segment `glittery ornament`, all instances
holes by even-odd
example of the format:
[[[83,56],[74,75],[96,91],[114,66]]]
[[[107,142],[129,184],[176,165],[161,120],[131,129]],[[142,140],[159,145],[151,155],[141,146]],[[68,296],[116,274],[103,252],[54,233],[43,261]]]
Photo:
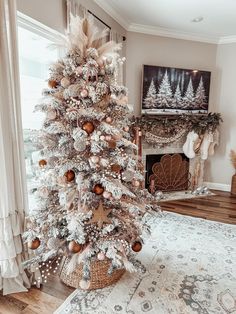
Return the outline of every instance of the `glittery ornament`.
[[[43,167],[47,165],[47,161],[43,159],[38,162],[40,167]]]
[[[142,243],[139,241],[135,241],[132,245],[132,250],[135,252],[140,252],[142,249]]]
[[[98,163],[100,159],[98,156],[91,156],[90,159],[92,163]]]
[[[53,109],[47,112],[47,119],[52,120],[56,119],[57,115],[57,114],[56,110]]]
[[[93,188],[93,192],[97,195],[101,195],[104,191],[104,189],[102,185],[100,184],[96,184]]]
[[[73,253],[77,253],[81,251],[82,247],[82,245],[73,240],[71,242],[70,240],[68,247],[69,251]]]
[[[86,149],[86,143],[87,142],[78,140],[74,142],[74,147],[77,151],[82,152]]]
[[[120,173],[121,170],[121,166],[118,164],[112,164],[111,167],[111,171],[113,172]]]
[[[99,207],[93,211],[93,215],[92,217],[89,221],[90,224],[96,223],[99,229],[101,229],[104,223],[110,224],[112,222],[110,218],[108,218],[108,216],[112,210],[113,209],[105,209],[103,206],[102,202],[100,200]]]
[[[48,249],[53,250],[57,250],[60,246],[61,243],[59,239],[57,238],[52,237],[48,239],[47,244]]]
[[[82,290],[88,290],[90,286],[90,281],[87,281],[83,279],[81,281],[80,279],[79,285]]]
[[[100,161],[100,165],[104,167],[107,167],[109,164],[109,160],[104,158],[101,158]]]
[[[80,93],[80,95],[82,98],[86,98],[88,95],[88,90],[87,89],[83,89]]]
[[[51,88],[56,88],[58,85],[57,81],[53,80],[49,80],[48,82],[48,86]]]
[[[41,242],[40,242],[39,238],[35,238],[34,240],[28,242],[27,245],[29,249],[33,250],[37,249],[40,245]]]
[[[75,176],[75,175],[74,171],[70,170],[68,170],[64,175],[66,178],[67,182],[70,182],[74,180]]]
[[[108,140],[108,145],[110,149],[115,149],[116,147],[116,141],[114,140],[110,140],[109,142]]]
[[[70,84],[70,80],[66,77],[65,77],[61,79],[61,86],[65,88],[67,88]]]
[[[122,175],[122,179],[127,182],[133,181],[132,180],[134,176],[134,173],[133,172],[129,170],[125,170]]]
[[[95,127],[93,123],[89,121],[85,122],[82,126],[82,129],[88,133],[89,134],[90,134],[94,131]]]
[[[106,257],[104,253],[103,252],[99,252],[97,255],[97,259],[101,261],[105,260],[105,256]]]
[[[105,121],[108,123],[111,123],[112,122],[112,118],[110,117],[106,117]]]
[[[38,190],[38,195],[43,198],[47,198],[49,194],[49,191],[47,187],[43,186],[44,187],[40,187]]]

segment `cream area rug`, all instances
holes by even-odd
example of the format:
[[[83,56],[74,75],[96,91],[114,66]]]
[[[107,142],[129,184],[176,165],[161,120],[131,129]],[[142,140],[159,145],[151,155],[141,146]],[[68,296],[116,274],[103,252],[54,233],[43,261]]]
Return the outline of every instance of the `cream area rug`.
[[[148,214],[146,218],[150,223],[152,231],[150,236],[146,240],[143,249],[138,256],[144,266],[143,273],[137,274],[125,273],[118,283],[105,289],[88,292],[79,290],[75,290],[55,313],[60,314],[137,314],[141,313],[160,314],[236,314],[236,225],[231,225],[208,221],[202,219],[189,217],[171,213],[162,213],[162,217]]]

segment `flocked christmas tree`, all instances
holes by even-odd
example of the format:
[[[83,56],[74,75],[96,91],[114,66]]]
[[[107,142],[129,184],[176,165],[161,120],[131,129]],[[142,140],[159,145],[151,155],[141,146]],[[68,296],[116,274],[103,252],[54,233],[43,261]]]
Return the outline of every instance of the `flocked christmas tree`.
[[[122,267],[132,271],[143,268],[135,258],[134,253],[140,251],[142,247],[142,231],[147,228],[141,219],[145,207],[143,200],[147,204],[146,192],[140,190],[140,184],[143,179],[143,174],[139,166],[137,155],[137,146],[133,144],[129,129],[129,118],[130,110],[127,101],[127,89],[123,86],[119,86],[116,82],[117,63],[120,59],[117,51],[121,47],[113,42],[102,44],[102,38],[106,36],[107,32],[99,33],[90,18],[82,19],[74,17],[71,24],[71,31],[67,37],[67,55],[52,66],[49,81],[49,88],[43,91],[44,98],[42,103],[36,106],[36,110],[45,111],[46,117],[39,135],[36,141],[40,150],[41,157],[37,170],[37,185],[35,192],[37,199],[37,209],[32,212],[28,228],[24,236],[30,248],[36,250],[35,257],[24,265],[45,261],[59,254],[71,257],[68,267],[72,272],[79,263],[83,264],[83,278],[80,286],[88,289],[90,277],[90,264],[95,260],[109,259],[110,263],[109,274]]]
[[[159,90],[157,96],[157,107],[160,108],[167,108],[171,107],[172,99],[172,92],[167,71],[166,71],[162,81],[160,85]]]
[[[154,84],[154,80],[152,79],[149,87],[148,90],[147,94],[144,100],[144,108],[148,109],[151,108],[155,108],[157,103],[157,94],[156,89]]]
[[[194,89],[193,91],[192,79],[190,78],[188,86],[183,98],[183,109],[194,109],[196,105],[195,102]]]
[[[198,108],[199,109],[207,109],[205,90],[203,82],[202,75],[197,89],[196,91],[195,100],[195,101]]]
[[[180,89],[179,83],[178,83],[176,88],[172,103],[172,107],[178,109],[176,108],[180,108],[182,104],[182,97]]]

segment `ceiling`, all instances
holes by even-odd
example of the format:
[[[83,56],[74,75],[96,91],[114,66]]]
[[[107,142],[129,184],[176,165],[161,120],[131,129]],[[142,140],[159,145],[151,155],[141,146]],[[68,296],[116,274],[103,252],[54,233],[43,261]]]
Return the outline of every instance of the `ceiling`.
[[[227,43],[236,42],[236,0],[94,0],[99,6],[111,16],[128,31],[138,32],[143,33],[182,39],[199,41],[213,43]],[[193,22],[192,20],[198,18],[203,18],[202,22]]]

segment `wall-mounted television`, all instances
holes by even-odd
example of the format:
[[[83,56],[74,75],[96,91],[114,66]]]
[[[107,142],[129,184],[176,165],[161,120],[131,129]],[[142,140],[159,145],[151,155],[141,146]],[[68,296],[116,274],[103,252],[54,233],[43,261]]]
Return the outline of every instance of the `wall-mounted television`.
[[[206,114],[208,113],[210,82],[211,72],[194,69],[184,69],[169,67],[159,66],[143,65],[142,108],[142,114],[149,114],[153,115],[160,114]]]

